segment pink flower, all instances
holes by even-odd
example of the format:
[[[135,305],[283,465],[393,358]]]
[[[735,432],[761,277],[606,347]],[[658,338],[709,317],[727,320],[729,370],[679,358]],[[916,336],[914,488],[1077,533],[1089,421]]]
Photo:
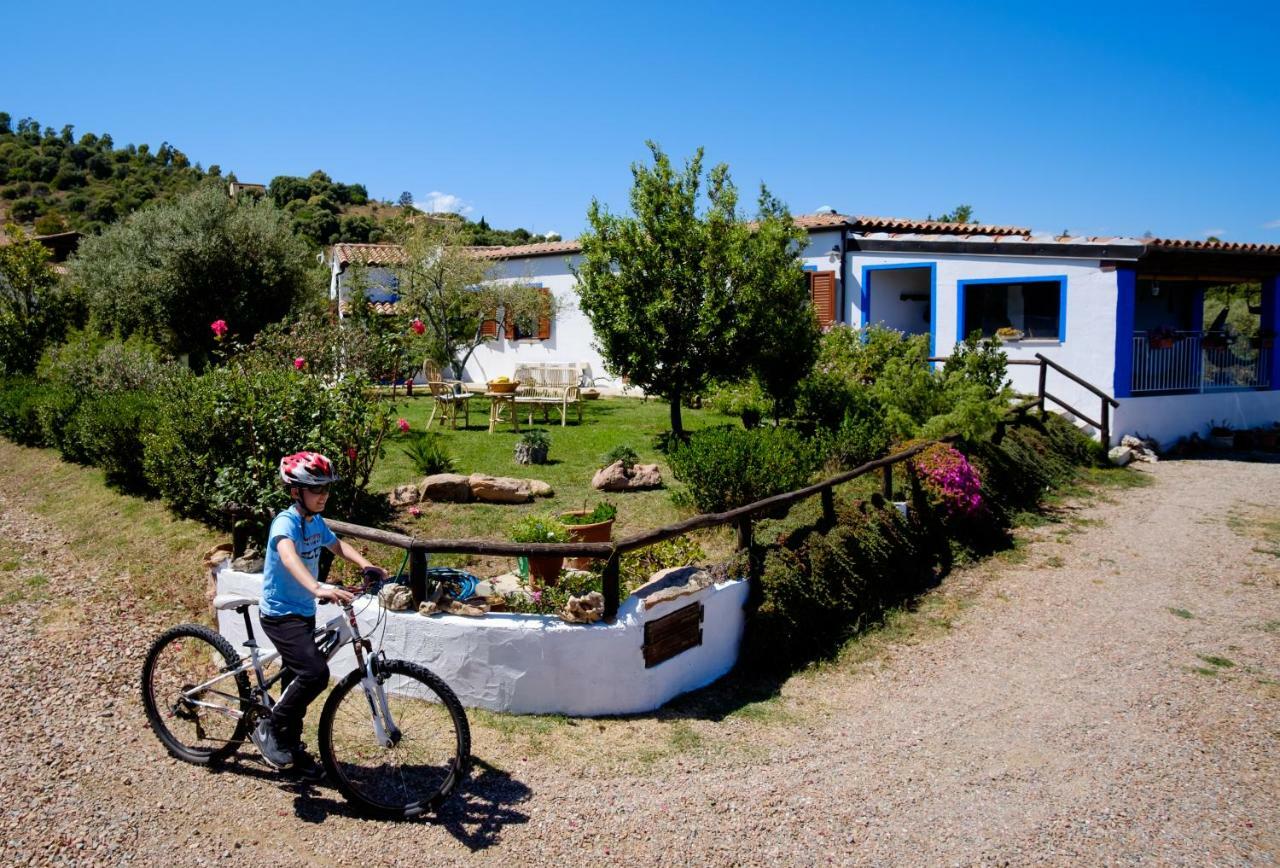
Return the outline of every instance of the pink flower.
[[[421,516],[422,512],[419,506],[411,506],[408,510],[411,516],[417,517]]]
[[[228,330],[228,326],[225,320],[219,319],[211,323],[210,327],[214,333],[216,338],[220,339],[224,337]]]
[[[401,432],[406,433],[410,430],[410,424],[403,418],[399,418],[396,423],[399,428]]]
[[[302,370],[306,363],[305,358],[301,357],[296,357],[293,361],[294,368],[298,370]]]
[[[353,462],[357,459],[357,449],[353,446],[347,448],[345,453],[349,460]]]
[[[531,593],[531,598],[534,603],[540,603],[542,596],[542,590],[536,590]]]
[[[420,319],[416,318],[410,323],[410,327],[416,334],[421,335],[425,332],[425,326]]]

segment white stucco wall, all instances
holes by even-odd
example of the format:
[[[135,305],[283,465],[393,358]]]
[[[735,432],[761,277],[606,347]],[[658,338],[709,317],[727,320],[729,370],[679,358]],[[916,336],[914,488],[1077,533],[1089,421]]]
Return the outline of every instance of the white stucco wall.
[[[589,321],[579,308],[575,277],[569,269],[581,262],[581,257],[541,256],[509,260],[495,264],[492,276],[494,280],[519,280],[542,286],[551,291],[559,307],[552,323],[550,339],[546,340],[508,340],[501,333],[496,341],[487,341],[478,347],[467,364],[466,379],[475,382],[483,382],[498,376],[512,376],[518,363],[579,363],[587,366],[587,376],[602,388],[621,388],[622,382],[608,372],[598,351],[593,347],[594,337]]]
[[[717,584],[646,609],[636,596],[622,602],[615,622],[576,626],[548,616],[497,614],[476,618],[448,615],[421,616],[415,612],[386,612],[386,629],[370,634],[381,610],[375,599],[357,610],[362,633],[371,636],[389,658],[410,660],[430,668],[453,689],[465,706],[517,713],[557,713],[586,716],[638,713],[656,709],[678,695],[708,685],[728,672],[736,662],[745,622],[746,580]],[[702,644],[646,670],[643,656],[644,624],[698,601],[703,605]],[[218,577],[218,592],[260,596],[263,576],[223,570]],[[219,612],[219,630],[239,650],[246,636],[242,617],[232,610]],[[355,667],[351,650],[345,647],[329,664],[334,679]],[[341,612],[340,608],[326,603],[318,608],[317,621],[320,625]],[[251,612],[256,640],[269,648],[253,607]]]
[[[1124,398],[1115,413],[1116,437],[1134,433],[1153,438],[1163,447],[1171,446],[1179,438],[1195,433],[1206,437],[1211,422],[1224,423],[1234,429],[1268,426],[1280,420],[1280,390],[1250,391]]]
[[[1097,260],[852,252],[848,258],[849,290],[846,294],[845,320],[854,325],[862,324],[861,295],[864,266],[916,264],[936,266],[935,309],[932,313],[935,355],[948,356],[956,344],[959,321],[959,281],[973,279],[1066,276],[1065,341],[1045,340],[1011,342],[1004,347],[1010,359],[1033,359],[1038,351],[1109,394],[1113,394],[1117,282],[1116,271],[1102,271]],[[1097,420],[1101,403],[1096,396],[1057,373],[1050,370],[1046,389]],[[1038,367],[1013,365],[1008,368],[1015,390],[1033,394],[1038,388]],[[872,279],[873,288],[884,275],[893,272],[879,270]],[[877,320],[874,299],[870,310],[873,323]]]

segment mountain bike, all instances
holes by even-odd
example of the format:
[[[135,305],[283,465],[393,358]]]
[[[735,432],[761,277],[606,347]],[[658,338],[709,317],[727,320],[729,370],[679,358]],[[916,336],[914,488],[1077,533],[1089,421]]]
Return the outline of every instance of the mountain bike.
[[[327,660],[350,644],[357,666],[333,686],[322,709],[318,729],[318,748],[327,774],[347,799],[364,811],[380,817],[412,818],[437,808],[467,773],[471,738],[466,714],[453,691],[429,669],[405,660],[389,660],[360,632],[355,604],[364,598],[371,605],[375,588],[369,575],[363,587],[348,589],[360,595],[315,632],[315,643]],[[217,764],[232,756],[274,704],[271,688],[284,688],[293,675],[284,667],[268,678],[265,671],[280,657],[277,652],[263,654],[255,640],[249,610],[259,599],[224,593],[214,598],[215,609],[241,613],[246,624],[248,655],[238,656],[227,638],[205,625],[185,624],[171,628],[155,640],[147,654],[141,677],[142,700],[151,727],[173,757],[195,764]],[[385,611],[381,607],[371,635],[384,625]]]

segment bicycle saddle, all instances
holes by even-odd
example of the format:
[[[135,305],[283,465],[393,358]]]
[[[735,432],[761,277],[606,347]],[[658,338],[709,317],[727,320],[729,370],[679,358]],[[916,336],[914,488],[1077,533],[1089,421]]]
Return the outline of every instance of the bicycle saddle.
[[[257,605],[260,600],[256,597],[251,597],[239,594],[229,593],[214,596],[213,605],[216,610],[235,610],[246,606]]]

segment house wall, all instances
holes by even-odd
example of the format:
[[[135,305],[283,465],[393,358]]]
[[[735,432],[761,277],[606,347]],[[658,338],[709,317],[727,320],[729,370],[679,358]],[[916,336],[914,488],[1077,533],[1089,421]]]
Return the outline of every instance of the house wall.
[[[1234,429],[1267,426],[1280,421],[1280,391],[1247,391],[1159,396],[1123,397],[1115,414],[1116,439],[1123,434],[1137,433],[1155,439],[1162,447],[1171,445],[1179,438],[1195,433],[1205,437],[1211,422],[1223,423]]]
[[[590,322],[578,306],[576,278],[570,270],[581,262],[581,257],[544,256],[508,260],[496,263],[492,273],[492,280],[520,280],[548,289],[557,301],[558,309],[552,322],[550,339],[543,341],[534,339],[508,340],[502,335],[477,347],[466,367],[464,380],[482,382],[498,376],[511,376],[519,363],[580,363],[586,367],[586,376],[602,389],[621,389],[621,380],[606,371],[603,359],[593,345],[594,337]]]
[[[1037,351],[1110,394],[1113,380],[1117,291],[1116,272],[1102,270],[1097,260],[1009,257],[879,253],[854,252],[848,255],[847,275],[850,283],[843,319],[854,326],[863,325],[862,296],[863,267],[934,264],[936,271],[934,308],[932,315],[934,355],[949,356],[958,340],[960,280],[1064,276],[1067,282],[1063,340],[1024,340],[1003,345],[1010,359],[1033,360]],[[1096,396],[1057,373],[1049,371],[1047,390],[1097,420],[1101,403]],[[1009,374],[1016,391],[1031,394],[1038,390],[1038,366],[1010,365]],[[876,283],[892,272],[878,269],[871,281],[877,296],[884,285]],[[870,306],[871,323],[878,321],[874,298]]]

